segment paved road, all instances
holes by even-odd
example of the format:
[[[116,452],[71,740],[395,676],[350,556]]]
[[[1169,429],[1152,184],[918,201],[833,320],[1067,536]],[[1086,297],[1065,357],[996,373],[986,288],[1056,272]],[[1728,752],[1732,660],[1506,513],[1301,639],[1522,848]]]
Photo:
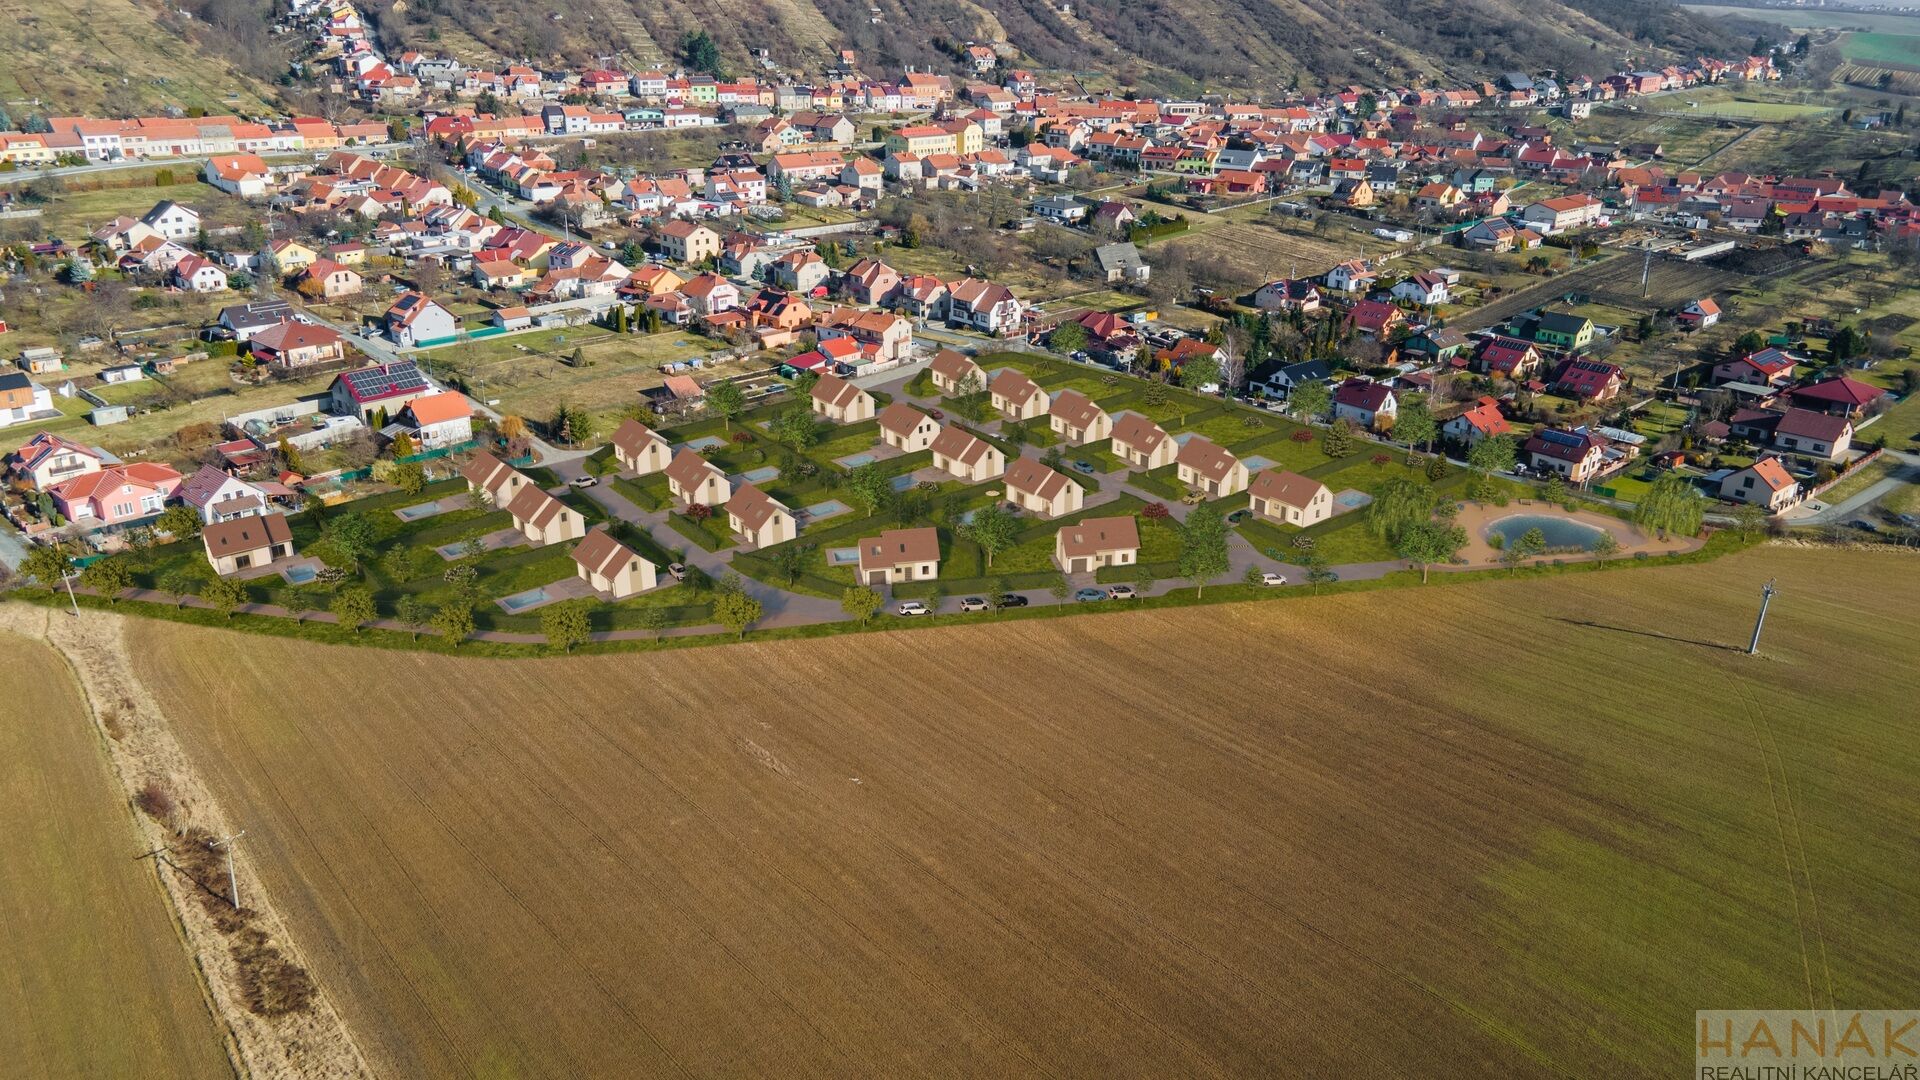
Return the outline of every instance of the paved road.
[[[1835,506],[1811,499],[1786,515],[1785,520],[1793,526],[1834,524],[1847,520],[1903,485],[1920,482],[1920,455],[1887,449],[1886,456],[1899,462],[1903,466],[1892,475],[1858,492]]]
[[[136,169],[185,165],[201,166],[212,154],[179,157],[145,158],[118,161],[98,162],[75,166],[61,166],[21,169],[0,176],[0,184],[23,182],[44,176],[67,177]],[[314,160],[312,151],[261,155],[271,164],[283,164]],[[375,145],[340,148],[351,152],[371,154],[390,152],[410,145],[403,143],[384,143]]]

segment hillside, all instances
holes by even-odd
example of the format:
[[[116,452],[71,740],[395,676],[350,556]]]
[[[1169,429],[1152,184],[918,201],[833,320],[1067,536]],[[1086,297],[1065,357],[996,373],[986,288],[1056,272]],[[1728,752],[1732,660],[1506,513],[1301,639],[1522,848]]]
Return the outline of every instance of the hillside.
[[[1919,978],[1920,930],[1910,918],[1916,751],[1903,723],[1912,691],[1907,628],[1920,588],[1910,557],[1767,547],[1706,564],[871,635],[843,648],[790,640],[641,655],[502,661],[340,647],[131,618],[116,625],[135,680],[153,694],[211,796],[248,829],[246,858],[380,1075],[1331,1075],[1362,1063],[1379,1075],[1658,1075],[1689,1053],[1692,1008],[1719,1000],[1805,1007],[1895,1000]],[[1762,657],[1742,653],[1760,582],[1780,582]]]
[[[82,0],[76,3],[47,3],[40,0],[0,0],[0,105],[17,124],[30,115],[81,112],[102,115],[148,114],[170,105],[214,113],[271,111],[275,95],[270,83],[286,70],[287,58],[269,32],[273,7],[267,0],[190,0],[161,4],[131,0]]]

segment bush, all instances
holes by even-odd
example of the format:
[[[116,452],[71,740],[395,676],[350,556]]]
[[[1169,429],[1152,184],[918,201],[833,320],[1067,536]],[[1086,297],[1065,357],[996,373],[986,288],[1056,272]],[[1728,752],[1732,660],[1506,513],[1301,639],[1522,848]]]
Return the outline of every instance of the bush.
[[[177,807],[174,799],[157,778],[148,778],[134,795],[134,803],[137,809],[163,824],[170,824]]]

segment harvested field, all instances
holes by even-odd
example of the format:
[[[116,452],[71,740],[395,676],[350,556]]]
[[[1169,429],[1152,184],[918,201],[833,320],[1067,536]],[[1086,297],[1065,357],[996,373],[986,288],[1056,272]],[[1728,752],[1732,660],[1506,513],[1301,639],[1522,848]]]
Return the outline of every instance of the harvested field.
[[[0,846],[0,910],[7,913],[0,940],[7,975],[0,979],[0,1059],[10,1077],[124,1076],[202,1078],[233,1075],[225,1048],[148,862],[140,861],[141,843],[66,665],[50,647],[0,632],[0,668],[8,673],[9,692],[0,699],[0,794],[13,822]]]
[[[1913,559],[1887,554],[1768,548],[1700,565],[904,633],[860,640],[861,673],[849,678],[844,651],[801,640],[655,655],[502,662],[339,648],[155,622],[127,621],[125,650],[229,814],[248,825],[252,862],[314,971],[381,1075],[1327,1075],[1357,1065],[1385,1075],[1669,1075],[1689,1062],[1693,1009],[1724,1004],[1894,1006],[1920,984],[1916,793],[1920,756],[1906,730],[1913,674],[1904,659],[1920,586]],[[1740,655],[1759,581],[1780,579],[1764,657]]]
[[[1345,232],[1324,238],[1261,219],[1254,221],[1234,221],[1195,230],[1176,239],[1165,241],[1166,246],[1196,249],[1232,268],[1233,275],[1250,282],[1263,282],[1282,275],[1314,276],[1356,255],[1372,255],[1387,245],[1360,232]]]

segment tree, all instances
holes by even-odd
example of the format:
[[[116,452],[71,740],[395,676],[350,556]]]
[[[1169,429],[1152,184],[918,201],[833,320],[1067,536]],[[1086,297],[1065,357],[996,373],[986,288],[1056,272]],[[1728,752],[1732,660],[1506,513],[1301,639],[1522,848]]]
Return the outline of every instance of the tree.
[[[549,646],[558,647],[569,654],[575,646],[588,643],[591,639],[591,628],[589,615],[585,604],[566,603],[553,605],[542,612],[541,621],[542,633],[546,636]]]
[[[373,620],[378,615],[372,591],[363,586],[352,586],[336,592],[329,609],[336,615],[341,625],[350,627],[357,634],[365,623]]]
[[[193,594],[199,583],[197,578],[181,569],[175,569],[163,573],[154,585],[159,591],[174,596],[177,607],[183,606],[187,597]]]
[[[202,522],[200,515],[191,507],[181,502],[167,507],[160,515],[155,523],[156,528],[170,535],[176,540],[184,540],[196,537],[201,530]]]
[[[477,581],[477,569],[471,564],[457,564],[448,568],[443,574],[443,582],[450,586],[455,596],[465,604],[472,601]]]
[[[38,581],[49,590],[55,590],[72,570],[72,562],[63,546],[59,544],[33,547],[20,565],[20,570],[23,575]]]
[[[1367,528],[1371,535],[1396,545],[1407,531],[1429,520],[1437,502],[1437,494],[1430,486],[1408,477],[1392,477],[1378,487],[1368,508]]]
[[[1516,444],[1511,436],[1503,435],[1484,439],[1472,446],[1467,456],[1469,465],[1477,471],[1486,476],[1511,470],[1516,460]]]
[[[247,595],[244,588],[239,582],[225,578],[216,578],[205,586],[201,591],[201,597],[212,609],[221,613],[229,619],[240,605],[247,602]]]
[[[649,631],[653,636],[654,640],[658,640],[668,621],[666,609],[657,606],[648,606],[640,609],[636,614],[640,628]]]
[[[1338,582],[1338,574],[1332,570],[1324,556],[1312,554],[1306,558],[1306,581],[1315,593],[1321,585]]]
[[[133,585],[131,573],[123,560],[114,556],[96,560],[81,571],[79,580],[84,586],[107,599],[110,603],[117,601],[121,593]]]
[[[1180,576],[1196,586],[1196,598],[1203,596],[1205,582],[1229,571],[1228,536],[1224,518],[1217,506],[1205,502],[1191,509],[1182,530],[1179,569]]]
[[[981,548],[985,561],[985,567],[990,569],[997,554],[1013,546],[1019,530],[1019,519],[996,502],[976,511],[971,521],[960,527],[961,534]]]
[[[1635,508],[1633,518],[1635,523],[1665,539],[1669,534],[1687,536],[1698,534],[1704,515],[1704,502],[1697,494],[1689,478],[1679,473],[1670,472],[1661,476],[1651,484]]]
[[[746,409],[746,400],[744,392],[737,382],[722,381],[708,387],[705,396],[706,407],[716,415],[722,418],[725,430],[730,431],[731,421]]]
[[[1464,528],[1440,521],[1426,520],[1413,525],[1401,533],[1396,544],[1396,555],[1420,566],[1423,584],[1427,582],[1429,568],[1432,563],[1451,561],[1460,549],[1465,546],[1468,538]]]
[[[984,383],[978,372],[967,374],[957,385],[955,400],[956,410],[967,419],[977,423],[984,414],[987,403],[987,396]]]
[[[410,630],[413,638],[416,642],[421,631],[430,625],[434,614],[431,608],[415,594],[405,594],[395,604],[395,614],[397,619]]]
[[[1180,368],[1180,380],[1182,387],[1195,392],[1200,392],[1206,386],[1219,383],[1221,379],[1221,366],[1218,360],[1210,355],[1195,355],[1183,362]]]
[[[1293,387],[1289,394],[1288,403],[1293,413],[1305,419],[1309,419],[1324,414],[1331,404],[1331,393],[1326,384],[1316,381],[1306,383]]]
[[[1352,453],[1351,425],[1344,420],[1337,420],[1327,429],[1322,441],[1322,450],[1329,458],[1342,458]]]
[[[1590,546],[1589,550],[1599,559],[1603,561],[1610,558],[1619,552],[1621,546],[1619,541],[1610,530],[1603,529]]]
[[[856,468],[849,473],[843,487],[855,501],[865,508],[868,517],[886,506],[894,494],[890,477],[886,476],[876,463],[870,463]]]
[[[432,626],[454,647],[473,634],[475,628],[472,609],[463,603],[449,605],[440,609],[432,617]]]
[[[1764,532],[1768,517],[1767,512],[1759,506],[1751,503],[1743,503],[1734,510],[1735,529],[1742,538],[1750,538]]]
[[[714,619],[722,626],[736,633],[737,637],[744,638],[745,631],[762,617],[763,610],[761,602],[750,596],[739,586],[738,579],[730,574],[728,578],[720,584],[713,606]]]
[[[365,559],[371,555],[374,549],[374,528],[372,522],[362,513],[346,513],[331,519],[323,531],[323,538],[338,556],[347,562],[357,571]]]
[[[390,482],[406,495],[417,495],[423,491],[427,481],[423,464],[417,461],[412,462],[403,462],[393,466],[388,478]]]
[[[1409,449],[1408,464],[1413,464],[1413,450],[1417,443],[1428,449],[1438,433],[1438,425],[1424,401],[1415,400],[1402,405],[1399,409],[1392,428],[1393,436],[1405,442]]]
[[[792,542],[780,546],[772,550],[771,561],[782,574],[787,585],[792,586],[805,571],[813,555],[817,550],[817,545]]]
[[[1765,348],[1766,337],[1757,330],[1750,330],[1743,333],[1734,343],[1734,353],[1739,356],[1746,356]]]
[[[1075,321],[1066,321],[1055,326],[1050,333],[1048,339],[1049,347],[1056,352],[1070,354],[1085,349],[1089,340],[1089,336],[1084,326]]]
[[[1150,596],[1152,591],[1158,584],[1158,577],[1143,564],[1136,564],[1135,584],[1139,595],[1142,599]]]
[[[820,424],[807,401],[797,401],[777,414],[769,425],[770,432],[776,440],[788,446],[797,452],[806,450],[817,442],[820,436]]]
[[[715,76],[723,74],[723,64],[720,49],[711,36],[704,30],[688,31],[681,40],[679,50],[682,58],[689,69]]]
[[[843,590],[841,601],[842,610],[851,618],[858,620],[863,625],[868,624],[873,615],[879,611],[884,601],[880,592],[874,589],[858,586],[850,586]]]
[[[396,435],[389,446],[390,455],[396,459],[411,456],[418,452],[413,438],[403,431]]]
[[[1072,593],[1065,574],[1052,574],[1047,590],[1057,603],[1064,603]]]

